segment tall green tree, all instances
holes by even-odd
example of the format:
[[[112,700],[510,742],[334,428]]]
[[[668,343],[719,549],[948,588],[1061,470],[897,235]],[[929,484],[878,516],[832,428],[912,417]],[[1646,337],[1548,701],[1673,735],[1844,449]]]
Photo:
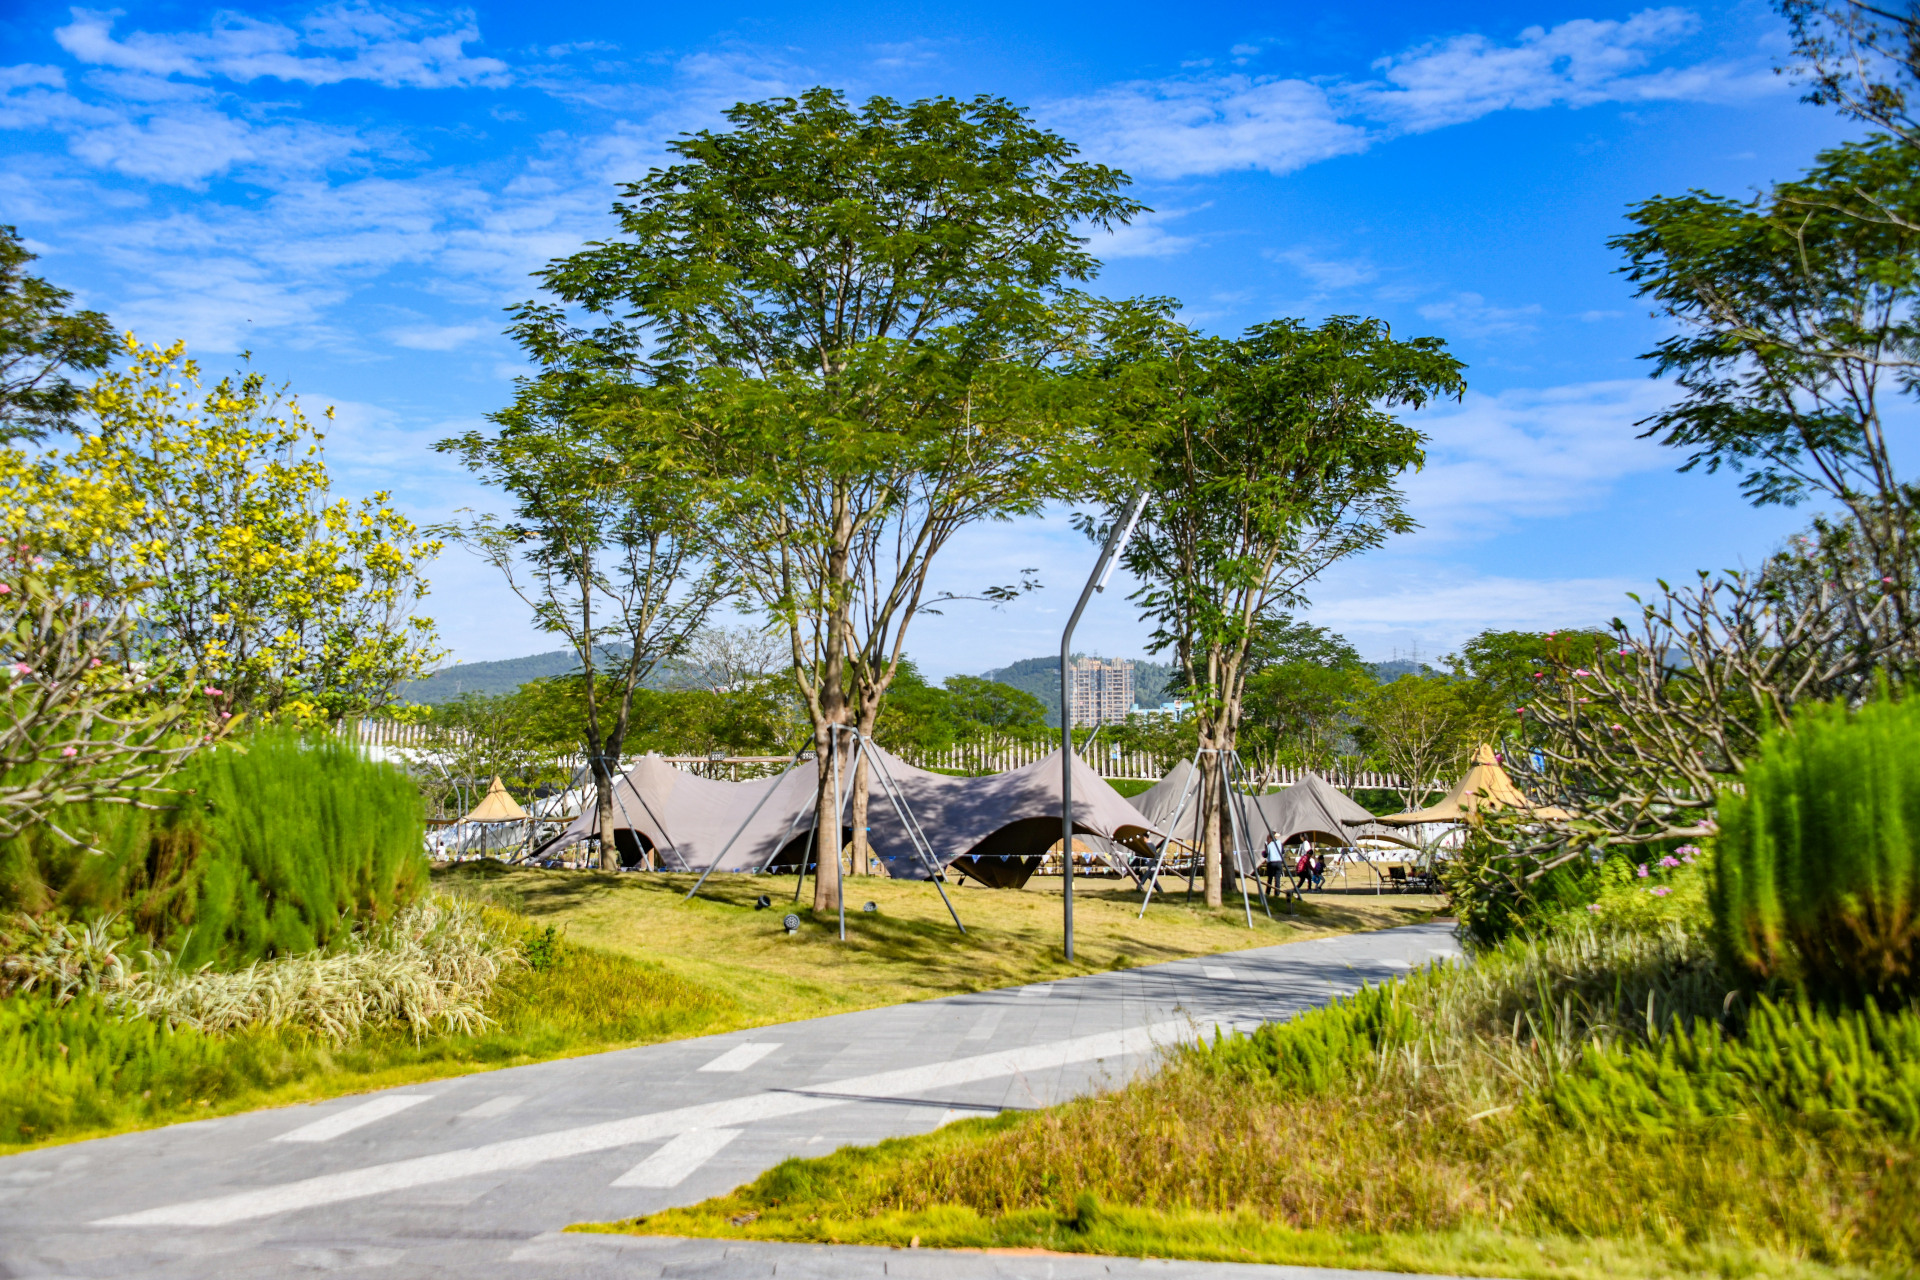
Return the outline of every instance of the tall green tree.
[[[581,661],[579,737],[594,779],[602,867],[616,870],[614,783],[633,721],[636,691],[661,662],[683,655],[729,584],[713,544],[714,509],[680,440],[645,403],[651,388],[636,377],[636,336],[619,324],[588,332],[570,324],[558,308],[529,303],[517,309],[514,333],[540,370],[519,380],[514,404],[490,417],[496,431],[475,430],[437,443],[512,502],[511,515],[481,514],[444,531],[488,559],[531,610],[539,627],[563,638]]]
[[[1150,458],[1148,482],[1153,495],[1125,561],[1144,584],[1134,596],[1154,626],[1153,646],[1173,652],[1190,696],[1202,762],[1201,814],[1207,904],[1221,904],[1226,775],[1221,755],[1237,748],[1251,648],[1264,623],[1304,601],[1306,586],[1329,566],[1413,527],[1395,481],[1422,461],[1424,437],[1395,413],[1464,391],[1460,365],[1436,338],[1395,339],[1382,321],[1336,316],[1317,326],[1289,319],[1256,326],[1236,340],[1204,336],[1171,320],[1170,307],[1149,305],[1118,307],[1109,312],[1103,353],[1088,372],[1108,387],[1111,413],[1131,426]]]
[[[818,829],[833,830],[830,741],[837,724],[870,730],[899,665],[911,619],[936,601],[927,583],[933,562],[961,528],[1029,512],[1076,486],[1091,446],[1050,374],[1063,340],[1058,306],[1063,288],[1095,273],[1082,232],[1126,221],[1142,207],[1122,194],[1124,174],[1076,160],[1074,147],[1000,98],[849,101],[819,87],[800,96],[732,107],[725,131],[703,131],[668,144],[676,162],[624,188],[617,236],[550,265],[542,278],[565,301],[626,320],[648,336],[651,380],[677,391],[688,462],[725,491],[720,527],[745,586],[789,637],[794,678],[814,731],[822,795]],[[838,858],[822,858],[813,905],[828,911],[840,902]]]
[[[1326,628],[1296,620],[1283,612],[1258,624],[1249,646],[1241,728],[1243,744],[1262,756],[1268,771],[1287,764],[1326,772],[1334,766],[1344,734],[1342,722],[1348,700],[1374,682],[1372,673],[1349,642]]]
[[[119,345],[106,315],[90,310],[70,311],[71,293],[27,272],[26,267],[36,256],[26,249],[15,226],[0,226],[0,442],[41,439],[47,431],[68,428],[81,407],[81,389],[67,376],[71,372],[94,372],[106,368]]]
[[[1674,332],[1649,354],[1657,376],[1671,377],[1684,392],[1679,402],[1646,420],[1647,434],[1689,453],[1683,468],[1739,471],[1743,491],[1755,505],[1791,505],[1821,495],[1845,505],[1880,575],[1897,588],[1904,626],[1920,625],[1905,602],[1916,586],[1920,494],[1898,475],[1885,421],[1888,402],[1920,387],[1920,151],[1884,138],[1825,152],[1807,174],[1746,202],[1699,192],[1649,200],[1629,210],[1635,229],[1611,242],[1628,257],[1627,276],[1674,322]]]

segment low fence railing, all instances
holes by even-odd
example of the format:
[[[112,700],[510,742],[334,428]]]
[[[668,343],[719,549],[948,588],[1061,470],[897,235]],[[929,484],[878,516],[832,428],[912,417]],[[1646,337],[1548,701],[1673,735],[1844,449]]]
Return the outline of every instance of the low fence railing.
[[[1058,747],[1053,740],[1003,739],[960,743],[937,751],[900,750],[897,754],[917,767],[973,774],[1001,773],[1028,766],[1051,755]],[[450,744],[467,745],[472,739],[467,730],[382,720],[346,721],[341,731],[361,744],[424,751]],[[700,776],[733,781],[749,780],[785,770],[792,757],[777,755],[667,755],[666,761]],[[1153,752],[1130,750],[1097,741],[1082,756],[1095,773],[1104,778],[1153,781],[1165,776],[1175,762]],[[1320,772],[1324,779],[1342,790],[1402,791],[1398,776],[1378,772],[1335,769]],[[1290,786],[1313,771],[1301,767],[1281,766],[1251,772],[1253,779],[1268,786]],[[556,764],[568,772],[585,767],[584,754],[574,752],[557,758]],[[646,751],[641,743],[623,753],[622,768],[630,768]]]

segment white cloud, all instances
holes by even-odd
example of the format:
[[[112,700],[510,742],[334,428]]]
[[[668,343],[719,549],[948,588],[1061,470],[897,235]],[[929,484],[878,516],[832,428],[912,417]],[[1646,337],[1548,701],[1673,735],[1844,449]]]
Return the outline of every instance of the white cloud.
[[[474,341],[497,335],[503,325],[464,324],[444,326],[423,325],[390,329],[385,335],[396,345],[413,350],[450,351]]]
[[[511,80],[508,64],[490,57],[468,57],[463,46],[480,38],[470,13],[456,14],[454,26],[402,11],[361,4],[336,4],[314,10],[296,28],[228,11],[218,14],[206,33],[134,33],[117,40],[112,31],[117,13],[74,8],[72,22],[53,33],[60,45],[82,63],[134,71],[157,77],[222,78],[244,83],[265,77],[314,86],[361,79],[388,87],[432,88],[503,85]]]
[[[1197,237],[1175,235],[1168,231],[1165,224],[1197,211],[1193,209],[1164,209],[1138,216],[1128,225],[1115,227],[1111,232],[1095,231],[1091,237],[1091,250],[1103,260],[1173,256],[1186,252],[1200,242]]]
[[[1279,175],[1333,157],[1361,152],[1387,138],[1472,121],[1497,111],[1669,100],[1739,101],[1786,90],[1765,66],[1719,62],[1650,69],[1654,56],[1696,30],[1699,21],[1687,10],[1649,9],[1622,21],[1575,19],[1550,28],[1529,27],[1508,44],[1474,33],[1428,43],[1376,61],[1378,79],[1363,81],[1193,74],[1124,84],[1047,105],[1045,115],[1085,139],[1091,155],[1145,175],[1171,179],[1255,168]]]
[[[1283,262],[1291,266],[1316,287],[1327,290],[1347,289],[1371,282],[1377,277],[1378,270],[1368,258],[1340,259],[1324,257],[1303,245],[1284,250],[1270,250],[1264,255],[1273,260]]]
[[[1258,168],[1281,174],[1318,161],[1365,150],[1373,140],[1364,125],[1342,120],[1324,88],[1309,81],[1230,75],[1200,79],[1180,78],[1124,83],[1083,97],[1055,102],[1042,109],[1049,123],[1083,140],[1083,149],[1103,161],[1142,175],[1170,178]]]
[[[1649,584],[1628,578],[1530,579],[1497,575],[1421,575],[1418,581],[1395,589],[1338,596],[1318,595],[1308,615],[1314,623],[1330,627],[1375,653],[1388,641],[1416,639],[1426,660],[1489,628],[1538,630],[1556,627],[1600,625],[1631,607],[1625,593],[1643,589]]]
[[[1410,508],[1424,528],[1415,541],[1487,536],[1507,530],[1518,520],[1550,518],[1601,505],[1617,481],[1631,474],[1670,468],[1673,457],[1653,440],[1640,440],[1636,423],[1671,402],[1671,388],[1651,380],[1621,380],[1509,391],[1493,396],[1469,393],[1463,403],[1431,409],[1412,420],[1430,436],[1427,467],[1406,480]]]
[[[1536,304],[1506,308],[1490,305],[1481,294],[1461,291],[1446,301],[1422,305],[1417,310],[1423,318],[1444,326],[1455,337],[1474,339],[1505,334],[1525,334],[1534,331],[1533,319],[1540,315],[1542,309]]]

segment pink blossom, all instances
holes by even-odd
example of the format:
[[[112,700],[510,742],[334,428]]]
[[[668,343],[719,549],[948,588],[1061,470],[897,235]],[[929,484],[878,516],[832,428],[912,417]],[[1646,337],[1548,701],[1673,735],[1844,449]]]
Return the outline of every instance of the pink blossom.
[[[1658,865],[1665,867],[1676,867],[1682,864],[1677,859],[1669,855],[1661,858]]]
[[[1631,651],[1626,648],[1621,648],[1616,651],[1618,656],[1629,656]]]
[[[1591,912],[1597,913],[1601,911],[1601,907],[1598,903],[1588,904],[1587,909]]]
[[[11,586],[0,582],[0,595],[9,594],[11,593]]]
[[[1591,675],[1590,671],[1584,668],[1577,668],[1573,673],[1575,677],[1586,677]]]
[[[96,657],[91,660],[90,665],[91,668],[99,668],[102,664],[102,660]]]
[[[24,676],[32,674],[32,667],[24,662],[20,662],[13,665],[12,669],[17,676]]]
[[[1637,869],[1637,876],[1640,878],[1647,878],[1650,874],[1647,864],[1640,864]]]
[[[223,691],[217,688],[211,687],[206,687],[203,691],[207,696],[214,697],[222,696]]]
[[[1883,584],[1890,585],[1894,584],[1894,579],[1891,577],[1883,577],[1881,580]]]
[[[232,712],[222,712],[221,717],[223,720],[232,718]]]
[[[61,752],[62,757],[73,757],[77,755],[77,749],[71,746],[63,748]]]
[[[1663,885],[1650,888],[1648,892],[1657,897],[1663,897],[1669,895],[1671,891],[1669,887]]]

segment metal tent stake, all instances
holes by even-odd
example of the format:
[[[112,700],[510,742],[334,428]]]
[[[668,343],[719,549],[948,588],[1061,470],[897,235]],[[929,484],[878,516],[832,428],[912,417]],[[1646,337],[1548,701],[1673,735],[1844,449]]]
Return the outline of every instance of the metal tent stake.
[[[1113,526],[1096,565],[1085,586],[1063,632],[1060,653],[1062,760],[1062,784],[1063,925],[1064,957],[1069,963],[1074,957],[1073,904],[1073,851],[1072,770],[1075,754],[1072,732],[1070,670],[1070,650],[1073,633],[1093,594],[1104,589],[1113,568],[1134,530],[1147,502],[1148,492],[1144,487],[1136,494],[1129,507],[1125,521]]]

